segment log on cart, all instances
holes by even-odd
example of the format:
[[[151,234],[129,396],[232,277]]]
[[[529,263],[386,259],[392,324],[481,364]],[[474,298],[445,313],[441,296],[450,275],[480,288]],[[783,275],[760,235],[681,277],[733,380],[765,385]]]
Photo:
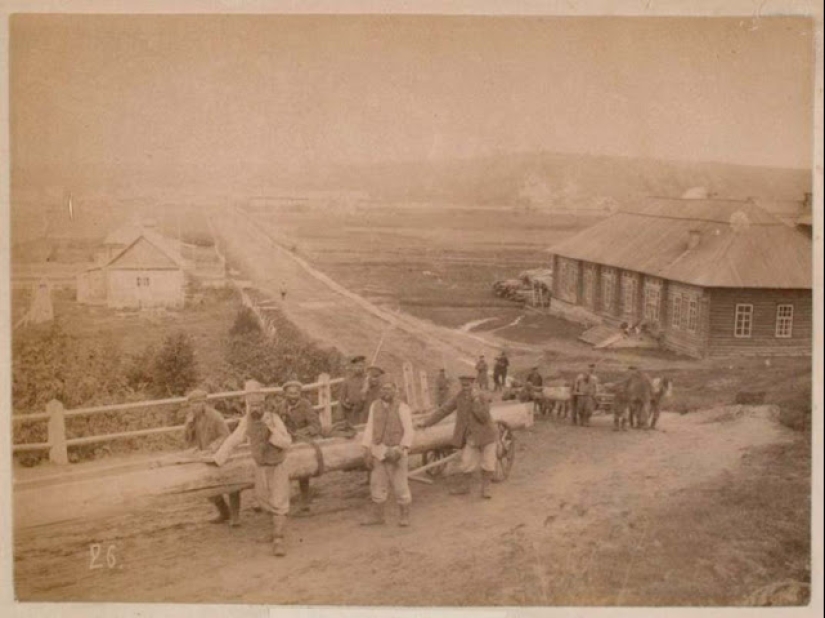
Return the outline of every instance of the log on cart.
[[[111,469],[95,474],[96,464],[74,464],[64,473],[37,480],[15,483],[14,493],[15,525],[25,527],[62,522],[70,522],[149,508],[159,508],[171,498],[183,496],[204,497],[227,491],[251,486],[254,476],[254,464],[246,447],[238,447],[225,465],[219,467],[201,458],[186,458],[178,454],[120,470]],[[290,448],[286,460],[292,479],[312,477],[326,472],[363,469],[364,465],[360,433],[351,439],[337,437],[318,440],[315,444],[297,443]],[[514,430],[531,426],[533,422],[532,404],[507,403],[492,405],[491,413],[499,428],[499,470],[496,476],[501,481],[509,474],[515,455]],[[410,453],[419,455],[450,448],[454,427],[454,415],[433,426],[416,429],[414,443]]]

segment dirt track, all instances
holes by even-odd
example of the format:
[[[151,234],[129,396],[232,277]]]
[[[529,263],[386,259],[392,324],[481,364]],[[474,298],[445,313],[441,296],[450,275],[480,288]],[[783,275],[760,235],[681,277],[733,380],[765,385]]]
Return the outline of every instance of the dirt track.
[[[736,533],[711,527],[720,497],[707,485],[724,478],[735,484],[744,474],[745,449],[794,440],[793,433],[760,416],[715,420],[707,414],[681,415],[664,414],[662,431],[613,433],[607,417],[599,416],[589,430],[542,419],[529,431],[521,432],[516,464],[509,481],[495,486],[494,500],[448,496],[443,479],[433,486],[414,484],[413,526],[403,530],[394,526],[394,511],[385,529],[367,529],[357,526],[368,498],[361,474],[331,474],[315,482],[316,498],[312,517],[290,520],[288,559],[274,559],[262,539],[268,530],[268,517],[245,509],[240,530],[203,524],[211,514],[208,504],[183,500],[159,512],[136,514],[76,527],[58,526],[20,531],[15,542],[17,594],[22,601],[79,600],[317,604],[482,605],[734,603],[751,590],[770,581],[772,547],[788,540],[771,536],[771,526],[781,525],[766,513],[746,514],[763,534],[758,552],[738,552]],[[745,576],[735,568],[744,555],[760,565]],[[100,568],[90,569],[90,543],[101,544]],[[714,571],[709,571],[703,542],[715,549]],[[116,568],[106,568],[105,551],[111,545]],[[664,516],[670,506],[686,500],[689,505]],[[740,535],[753,534],[746,525]]]
[[[380,530],[357,526],[369,496],[361,474],[329,474],[313,482],[316,494],[313,517],[290,520],[287,560],[274,559],[262,539],[269,528],[268,517],[245,509],[240,530],[203,524],[212,512],[204,501],[170,503],[161,511],[69,525],[17,529],[15,537],[15,576],[18,599],[29,601],[111,601],[379,605],[660,605],[733,604],[756,588],[781,578],[806,579],[810,461],[782,459],[774,450],[789,442],[800,453],[801,438],[763,415],[715,418],[709,414],[665,414],[659,431],[613,433],[608,417],[598,416],[589,430],[543,419],[530,431],[520,432],[516,463],[509,481],[496,486],[493,501],[448,496],[443,480],[433,486],[414,484],[413,526],[402,530],[391,524]],[[311,276],[261,234],[250,234],[249,220],[221,220],[224,235],[249,241],[227,247],[249,265],[248,277],[275,297],[283,280],[289,291],[283,310],[297,324],[315,337],[348,353],[371,353],[387,323]],[[480,351],[493,349],[477,339],[419,321],[404,319],[405,328],[393,328],[386,337],[380,362],[395,371],[403,358],[429,370],[442,363],[442,352],[452,370]],[[91,544],[101,547],[94,568],[90,568]],[[106,551],[111,547],[114,569],[106,566]]]

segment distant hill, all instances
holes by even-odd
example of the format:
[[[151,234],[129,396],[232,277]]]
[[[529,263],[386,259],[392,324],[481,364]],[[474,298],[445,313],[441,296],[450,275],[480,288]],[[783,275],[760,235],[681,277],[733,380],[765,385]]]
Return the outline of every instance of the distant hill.
[[[763,200],[802,200],[805,192],[811,190],[812,177],[810,170],[767,168],[717,163],[702,163],[574,154],[537,153],[533,154],[506,154],[472,159],[429,162],[392,163],[363,166],[340,166],[294,180],[307,189],[331,188],[366,191],[378,199],[440,200],[484,204],[514,204],[528,201],[538,206],[565,208],[603,207],[613,200],[620,203],[648,196],[679,196],[692,188],[700,186],[721,197],[734,198],[754,197]]]

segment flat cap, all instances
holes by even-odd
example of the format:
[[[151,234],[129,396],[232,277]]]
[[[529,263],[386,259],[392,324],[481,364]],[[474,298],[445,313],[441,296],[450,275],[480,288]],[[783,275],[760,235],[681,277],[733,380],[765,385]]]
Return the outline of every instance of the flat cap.
[[[375,365],[371,365],[366,369],[371,373],[373,373],[378,375],[382,375],[386,372],[380,367]]]
[[[288,388],[292,387],[296,387],[300,389],[304,388],[303,387],[302,383],[300,381],[296,380],[288,380],[288,381],[284,383],[282,388],[285,390]]]
[[[350,361],[351,364],[354,364],[366,361],[366,357],[362,355],[358,355],[351,358]]]
[[[206,400],[208,395],[206,391],[201,389],[195,389],[188,393],[187,398],[190,401],[202,401]]]

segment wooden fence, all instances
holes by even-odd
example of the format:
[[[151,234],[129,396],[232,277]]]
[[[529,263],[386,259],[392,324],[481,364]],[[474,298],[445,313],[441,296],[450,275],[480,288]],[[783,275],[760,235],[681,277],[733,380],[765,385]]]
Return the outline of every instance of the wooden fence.
[[[46,405],[46,412],[11,416],[14,423],[47,422],[47,442],[16,444],[12,447],[14,453],[45,451],[49,451],[49,460],[53,463],[63,465],[69,463],[68,450],[71,447],[158,434],[181,432],[185,426],[180,425],[88,436],[77,438],[67,439],[65,422],[67,418],[172,405],[185,405],[188,400],[184,396],[165,399],[66,410],[60,401],[53,400]],[[332,408],[339,403],[332,398],[332,387],[343,382],[343,378],[332,379],[326,374],[321,374],[315,383],[304,385],[304,392],[317,392],[317,404],[313,406],[319,413],[322,426],[327,431],[332,425]],[[206,400],[219,400],[245,397],[245,391],[232,391],[209,394]],[[283,389],[279,387],[266,387],[260,390],[266,394],[282,393]],[[229,424],[237,423],[239,419],[230,419]]]

